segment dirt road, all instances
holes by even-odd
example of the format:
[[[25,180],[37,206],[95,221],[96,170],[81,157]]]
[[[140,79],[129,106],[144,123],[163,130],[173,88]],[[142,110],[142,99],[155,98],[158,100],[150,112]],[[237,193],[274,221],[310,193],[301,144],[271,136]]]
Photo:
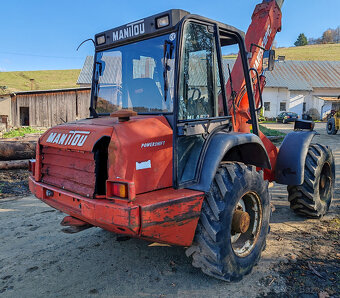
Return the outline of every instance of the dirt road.
[[[329,213],[321,221],[301,218],[295,215],[289,210],[286,188],[278,185],[271,188],[272,199],[276,208],[271,220],[271,231],[267,243],[267,248],[263,253],[260,263],[254,268],[253,272],[238,283],[226,283],[206,276],[191,266],[190,260],[185,257],[183,248],[175,247],[150,247],[148,242],[135,239],[124,241],[116,235],[97,228],[92,228],[76,234],[64,234],[59,223],[65,215],[42,203],[32,196],[11,198],[6,197],[0,200],[0,297],[92,297],[133,296],[172,297],[176,296],[197,297],[262,297],[283,297],[292,296],[315,297],[319,295],[340,296],[339,242],[340,228],[339,212],[340,208],[340,134],[333,136],[326,135],[324,124],[317,124],[316,130],[321,134],[315,137],[315,141],[328,145],[333,149],[336,160],[337,183],[335,197]],[[270,128],[289,131],[293,125],[265,124]]]

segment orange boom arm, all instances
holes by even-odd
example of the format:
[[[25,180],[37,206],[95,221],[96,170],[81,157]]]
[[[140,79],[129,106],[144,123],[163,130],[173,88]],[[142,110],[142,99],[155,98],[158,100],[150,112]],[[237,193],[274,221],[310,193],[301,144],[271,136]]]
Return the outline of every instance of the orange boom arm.
[[[251,55],[249,59],[249,68],[255,68],[260,75],[262,74],[262,63],[264,50],[262,48],[266,50],[270,49],[276,34],[281,30],[281,7],[284,0],[264,0],[262,3],[257,5],[252,16],[252,21],[247,31],[245,39],[246,49]],[[247,122],[250,118],[248,97],[245,91],[245,82],[242,69],[242,61],[239,54],[236,61],[231,74],[233,81],[233,88],[236,92],[235,102],[233,103],[233,98],[230,91],[229,80],[226,86],[229,110],[232,115],[234,130],[241,132],[250,132],[252,128]],[[273,168],[274,170],[278,150],[260,131],[260,136],[268,152],[272,167],[272,171],[266,171],[266,178],[273,181]],[[265,76],[260,76],[260,90],[255,87],[255,106],[259,106],[260,94],[265,84]],[[255,73],[251,72],[254,81],[256,80]]]

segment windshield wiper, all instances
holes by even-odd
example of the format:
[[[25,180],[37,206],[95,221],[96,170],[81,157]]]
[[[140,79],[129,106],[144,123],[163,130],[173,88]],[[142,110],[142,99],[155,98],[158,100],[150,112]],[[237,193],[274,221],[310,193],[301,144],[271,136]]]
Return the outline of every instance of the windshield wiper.
[[[94,84],[95,86],[94,88],[93,103],[91,103],[91,107],[89,108],[90,112],[90,115],[97,119],[98,115],[94,107],[92,106],[95,105],[96,107],[98,95],[100,86],[99,85],[99,77],[103,75],[103,72],[105,68],[105,62],[101,60],[99,60],[95,62]]]
[[[232,79],[229,63],[227,65],[228,69],[230,85],[231,93],[231,98],[233,106],[233,107],[234,113],[233,111],[234,117],[234,123],[236,123],[236,111],[235,104],[236,92],[233,90]]]
[[[167,72],[171,69],[169,65],[168,64],[168,60],[172,58],[173,49],[174,47],[173,43],[167,40],[166,39],[164,43],[163,62],[163,71],[164,89],[164,97],[165,103],[167,99],[168,87],[168,76]],[[169,49],[168,51],[168,47],[169,45]]]

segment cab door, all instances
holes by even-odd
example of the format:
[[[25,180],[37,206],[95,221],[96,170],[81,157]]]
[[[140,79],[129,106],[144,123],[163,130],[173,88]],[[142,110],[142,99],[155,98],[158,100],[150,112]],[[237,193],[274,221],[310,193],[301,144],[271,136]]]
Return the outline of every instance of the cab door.
[[[226,111],[225,90],[220,86],[225,86],[221,68],[221,54],[219,44],[217,25],[200,22],[188,21],[183,25],[182,36],[182,44],[179,68],[177,104],[175,107],[174,152],[174,187],[185,187],[198,181],[197,173],[200,166],[201,156],[211,132],[222,125],[227,123],[229,118]]]

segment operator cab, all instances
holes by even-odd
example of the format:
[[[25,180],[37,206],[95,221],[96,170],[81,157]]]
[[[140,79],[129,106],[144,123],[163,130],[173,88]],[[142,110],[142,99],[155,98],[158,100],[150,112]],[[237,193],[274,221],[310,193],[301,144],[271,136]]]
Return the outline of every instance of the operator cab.
[[[111,113],[121,109],[131,109],[140,114],[172,114],[177,107],[178,116],[179,120],[209,118],[227,115],[227,108],[223,106],[224,100],[220,99],[219,104],[217,99],[219,95],[224,97],[220,82],[224,81],[223,70],[225,71],[225,78],[229,76],[227,70],[227,62],[222,63],[222,54],[219,49],[230,45],[234,52],[234,57],[239,51],[237,44],[242,42],[243,33],[235,28],[195,15],[191,15],[186,11],[174,9],[97,34],[95,38],[96,42],[96,49],[93,79],[91,105],[98,115]],[[228,68],[232,68],[233,61],[231,60]]]
[[[175,187],[182,187],[198,182],[199,162],[209,135],[214,131],[224,129],[228,132],[232,130],[232,123],[228,108],[228,100],[232,99],[234,107],[240,104],[244,94],[248,95],[249,105],[252,110],[251,119],[254,133],[258,134],[258,126],[255,111],[252,87],[244,41],[244,33],[233,27],[181,10],[174,9],[100,33],[95,36],[96,45],[91,100],[91,115],[95,117],[112,113],[122,109],[134,110],[140,115],[146,114],[163,115],[167,118],[174,132],[173,174]],[[243,86],[237,86],[237,90],[241,90],[239,95],[233,90],[232,75],[243,77]],[[238,54],[244,73],[231,73]],[[227,59],[221,59],[225,54]]]

